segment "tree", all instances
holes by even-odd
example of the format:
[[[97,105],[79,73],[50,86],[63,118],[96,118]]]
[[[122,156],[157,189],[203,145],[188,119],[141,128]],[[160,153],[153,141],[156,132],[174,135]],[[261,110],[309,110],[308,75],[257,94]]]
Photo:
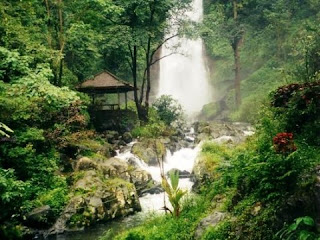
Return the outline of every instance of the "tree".
[[[210,34],[214,38],[219,39],[223,39],[227,40],[233,51],[234,63],[234,80],[235,98],[236,106],[239,107],[241,103],[240,78],[240,68],[241,70],[240,53],[241,47],[244,41],[245,27],[242,16],[241,15],[245,6],[249,2],[246,0],[214,0],[212,4],[212,9],[211,13],[207,16],[204,22],[207,27],[207,31],[206,34]]]
[[[184,112],[182,107],[176,99],[172,98],[172,96],[168,95],[162,95],[160,98],[156,99],[156,100],[152,106],[156,109],[159,116],[161,120],[165,122],[167,125],[171,125],[172,123],[176,122],[181,125],[184,119]]]
[[[116,24],[108,32],[112,32],[115,38],[115,45],[119,48],[124,49],[127,54],[126,62],[130,68],[135,89],[134,94],[134,98],[137,109],[139,119],[144,122],[148,122],[148,111],[150,103],[150,93],[152,86],[151,67],[162,58],[155,58],[156,53],[162,48],[160,47],[172,38],[177,36],[177,32],[166,38],[165,37],[165,32],[168,28],[168,24],[167,20],[173,15],[183,13],[190,1],[188,0],[143,0],[131,1],[119,0],[114,3],[122,9],[120,16],[113,20]],[[179,24],[177,21],[175,24]]]

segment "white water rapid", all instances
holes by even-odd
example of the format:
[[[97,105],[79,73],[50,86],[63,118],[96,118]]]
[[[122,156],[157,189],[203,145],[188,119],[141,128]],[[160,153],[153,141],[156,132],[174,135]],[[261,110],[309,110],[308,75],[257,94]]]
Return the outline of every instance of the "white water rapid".
[[[172,153],[167,149],[167,155],[165,159],[164,166],[164,170],[165,174],[172,169],[177,169],[181,171],[186,171],[191,173],[197,156],[200,150],[200,146],[193,148],[183,148],[176,152]],[[131,148],[134,143],[129,144],[130,148],[122,153],[118,153],[116,157],[127,162],[133,161],[142,169],[150,173],[154,181],[158,182],[160,185],[161,181],[160,168],[155,166],[150,166],[131,153]],[[142,213],[153,211],[159,212],[164,205],[164,193],[160,193],[156,194],[147,194],[139,198],[140,203],[142,208]],[[189,178],[179,178],[179,187],[190,192],[193,184]],[[166,196],[166,205],[170,207],[170,204]],[[188,136],[185,138],[193,138]]]
[[[179,38],[175,37],[168,41],[162,48],[161,57],[167,56],[160,61],[160,77],[158,93],[158,97],[162,95],[172,95],[185,109],[188,115],[191,115],[200,111],[204,105],[211,101],[211,87],[208,81],[208,73],[206,69],[204,51],[203,46],[203,42],[201,38],[194,40],[183,38]],[[192,5],[192,10],[185,15],[194,22],[201,22],[203,15],[203,4],[202,0],[193,0]],[[166,39],[173,35],[176,30],[173,28],[166,36]],[[173,49],[176,45],[180,45],[177,49]],[[174,52],[178,54],[169,55]]]

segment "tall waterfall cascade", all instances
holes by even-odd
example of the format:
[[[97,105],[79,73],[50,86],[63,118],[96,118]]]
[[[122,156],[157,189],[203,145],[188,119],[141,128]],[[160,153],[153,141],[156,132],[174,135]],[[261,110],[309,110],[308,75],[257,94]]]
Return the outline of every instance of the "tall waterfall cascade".
[[[175,100],[176,98],[189,115],[199,112],[205,104],[209,103],[211,99],[211,87],[208,80],[209,76],[206,68],[203,44],[202,38],[194,39],[189,39],[176,37],[169,40],[162,48],[161,57],[165,57],[160,62],[160,77],[158,93],[158,97],[162,95],[172,95]],[[192,5],[192,10],[186,13],[186,17],[195,22],[199,22],[202,21],[203,15],[203,0],[193,0]],[[173,35],[175,30],[173,26],[172,32],[171,29],[165,37],[168,38]],[[172,49],[178,45],[177,49]],[[171,54],[174,52],[178,52],[175,54]]]

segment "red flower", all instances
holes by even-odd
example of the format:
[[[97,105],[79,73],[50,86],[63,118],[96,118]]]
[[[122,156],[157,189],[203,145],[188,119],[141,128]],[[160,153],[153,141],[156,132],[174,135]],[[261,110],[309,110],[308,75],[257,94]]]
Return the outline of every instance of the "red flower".
[[[294,143],[293,139],[293,135],[292,133],[288,133],[284,132],[282,133],[278,133],[273,139],[273,143],[275,151],[279,153],[290,153],[296,151],[297,148]]]

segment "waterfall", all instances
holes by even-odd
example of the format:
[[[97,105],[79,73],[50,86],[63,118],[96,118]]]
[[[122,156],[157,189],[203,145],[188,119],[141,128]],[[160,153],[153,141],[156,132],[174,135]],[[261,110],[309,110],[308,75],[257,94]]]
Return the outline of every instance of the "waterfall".
[[[206,69],[203,45],[202,39],[200,38],[194,40],[190,39],[176,37],[168,41],[162,48],[161,57],[167,56],[160,61],[160,79],[159,83],[158,96],[165,95],[172,95],[184,108],[189,115],[200,111],[203,106],[204,105],[210,102],[211,98],[210,89],[211,87],[208,81],[208,73]],[[192,10],[186,14],[189,19],[196,22],[201,22],[203,15],[203,5],[202,0],[193,0],[192,5]],[[165,36],[168,38],[176,31],[174,28]],[[174,46],[178,46],[178,49],[173,50]],[[170,55],[173,51],[178,53],[176,54]]]

